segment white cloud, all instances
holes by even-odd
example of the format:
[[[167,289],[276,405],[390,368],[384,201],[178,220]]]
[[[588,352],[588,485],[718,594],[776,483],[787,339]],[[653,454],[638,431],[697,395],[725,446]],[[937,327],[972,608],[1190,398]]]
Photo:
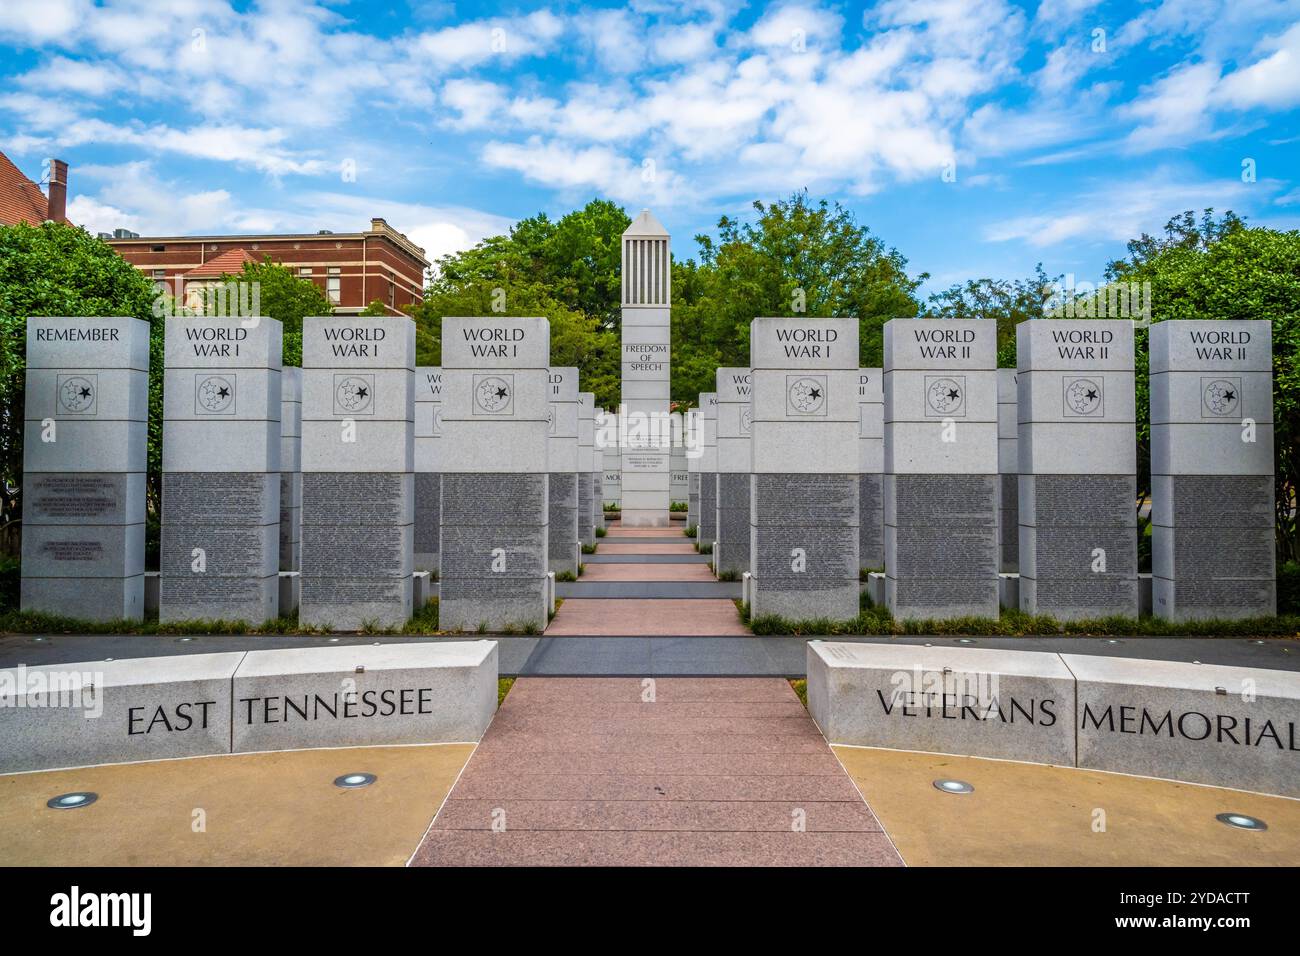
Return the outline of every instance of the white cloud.
[[[1020,240],[1039,248],[1070,242],[1124,242],[1142,233],[1159,231],[1171,215],[1182,209],[1227,208],[1253,200],[1252,191],[1268,185],[1263,183],[1248,185],[1234,179],[1214,180],[1186,179],[1170,168],[1162,167],[1140,180],[1115,182],[1090,189],[1046,213],[1013,217],[998,221],[986,228],[984,238],[992,242]]]
[[[1225,76],[1217,92],[1222,101],[1235,108],[1263,107],[1273,109],[1286,109],[1300,104],[1300,22],[1280,36],[1268,39],[1261,46],[1261,52],[1266,54],[1250,65],[1237,70]]]
[[[1222,70],[1217,63],[1206,62],[1180,66],[1151,85],[1143,88],[1136,99],[1121,110],[1121,115],[1138,121],[1139,125],[1126,139],[1133,150],[1144,151],[1170,145],[1179,145],[1208,134],[1212,125],[1211,101]]]
[[[523,143],[490,142],[483,150],[483,159],[489,166],[516,171],[528,179],[563,190],[595,189],[618,200],[648,202],[656,197],[666,202],[673,178],[670,172],[657,164],[635,163],[627,157],[606,146],[573,147],[561,142],[534,137]]]

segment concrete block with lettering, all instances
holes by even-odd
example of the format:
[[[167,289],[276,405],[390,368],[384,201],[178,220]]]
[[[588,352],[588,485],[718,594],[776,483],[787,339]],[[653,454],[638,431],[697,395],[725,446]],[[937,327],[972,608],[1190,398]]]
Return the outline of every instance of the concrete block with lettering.
[[[752,397],[753,374],[749,368],[723,367],[716,370],[716,437],[717,449],[715,570],[721,576],[735,576],[751,569],[750,534]]]
[[[576,576],[580,561],[578,468],[579,464],[579,426],[580,414],[577,367],[551,367],[548,373],[549,408],[548,437],[548,508],[548,569],[558,574],[568,573]],[[600,498],[593,483],[593,498]],[[593,450],[592,472],[596,468]]]
[[[1014,760],[1065,766],[1075,765],[1074,677],[1057,654],[977,648],[812,641],[807,644],[808,709],[829,743]]]
[[[281,324],[266,317],[245,318],[177,316],[166,319],[165,350],[161,548],[160,553],[160,620],[241,620],[256,624],[279,616],[281,449]]]
[[[578,418],[577,521],[577,531],[580,545],[593,546],[596,539],[595,533],[597,512],[603,509],[603,503],[597,499],[594,476],[597,456],[604,452],[596,447],[596,413],[593,392],[579,392]]]
[[[443,406],[441,527],[440,626],[448,630],[543,629],[547,622],[545,595],[548,566],[549,480],[551,397],[548,384],[550,346],[548,321],[544,318],[491,317],[443,318]],[[589,476],[593,469],[581,454],[582,412],[578,409],[578,460]]]
[[[689,506],[690,482],[686,453],[686,449],[680,445],[674,445],[670,457],[670,500],[672,504]]]
[[[414,382],[415,326],[407,316],[305,318],[303,338],[303,411],[302,592],[299,616],[301,623],[356,631],[366,625],[400,626],[410,617],[414,544]]]
[[[1018,430],[1016,369],[998,368],[998,490],[999,572],[1013,573],[1018,571],[1019,508],[1017,440]]]
[[[1300,798],[1300,674],[1290,671],[1066,654],[1061,656],[1077,680],[1078,766]]]
[[[996,326],[990,321],[959,319],[896,319],[886,323],[884,333],[884,496],[886,602],[896,618],[916,619],[998,615],[997,426]]]
[[[144,533],[149,354],[149,324],[133,318],[30,317],[27,322],[24,430],[22,569],[19,601],[22,610],[91,620],[142,619],[144,611]]]
[[[649,210],[643,210],[621,236],[621,414],[634,430],[646,425],[649,431],[642,439],[621,442],[622,503],[621,524],[624,528],[668,526],[671,476],[671,433],[668,424],[671,347],[670,341],[671,263],[669,234]]]
[[[244,653],[233,652],[19,667],[0,670],[0,773],[5,773],[230,753],[231,681]]]
[[[414,496],[415,505],[414,565],[417,569],[437,573],[439,568],[439,549],[441,478],[441,455],[440,448],[442,411],[441,407],[442,367],[416,367],[414,374]]]
[[[699,523],[696,541],[702,550],[710,549],[717,538],[717,473],[718,463],[716,433],[717,425],[717,393],[700,393],[701,435],[701,452],[699,462],[700,486]]]
[[[621,459],[617,445],[600,449],[599,454],[599,461],[603,467],[602,476],[602,504],[608,504],[619,505],[621,501]],[[606,412],[608,416],[612,417],[613,413]]]
[[[467,742],[478,742],[492,717],[497,705],[497,644],[493,641],[475,641],[326,647],[320,648],[250,651],[233,677],[232,750],[241,753],[308,748]]]
[[[884,433],[883,370],[879,368],[863,368],[858,371],[859,426],[858,454],[859,458],[859,563],[863,569],[884,568],[883,491],[883,437]]]
[[[753,382],[751,441],[753,469],[750,520],[750,552],[754,616],[775,615],[790,619],[827,618],[840,621],[858,616],[860,599],[859,487],[861,418],[857,319],[756,318],[751,325],[750,339]]]
[[[1133,326],[1130,320],[1046,319],[1021,322],[1017,327],[1017,422],[1019,537],[1018,560],[1020,609],[1031,614],[1045,614],[1066,620],[1112,616],[1138,617],[1135,424]]]
[[[286,367],[281,369],[280,458],[280,516],[279,525],[280,571],[299,571],[301,566],[301,404],[302,400],[301,369],[296,367]],[[288,613],[281,601],[281,614]]]
[[[1266,616],[1276,613],[1274,446],[1271,325],[1267,320],[1220,321],[1168,320],[1150,326],[1153,614],[1175,621]]]

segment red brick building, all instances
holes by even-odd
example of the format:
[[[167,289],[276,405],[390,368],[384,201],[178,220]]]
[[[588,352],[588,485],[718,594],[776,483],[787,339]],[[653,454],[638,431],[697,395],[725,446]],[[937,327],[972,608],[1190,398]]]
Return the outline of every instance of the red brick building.
[[[47,220],[66,222],[66,206],[68,165],[57,159],[50,162],[49,196],[43,193],[39,185],[25,176],[4,154],[0,152],[0,225],[16,225],[22,221],[35,226]]]
[[[336,313],[356,313],[378,299],[391,314],[399,314],[403,306],[421,303],[425,271],[430,267],[423,249],[379,218],[374,218],[369,231],[354,233],[321,233],[298,235],[154,237],[140,237],[122,230],[101,236],[126,260],[157,282],[166,282],[167,288],[187,300],[196,289],[212,282],[223,273],[238,273],[246,260],[260,261],[266,257],[291,269],[298,277],[312,281],[335,303]]]

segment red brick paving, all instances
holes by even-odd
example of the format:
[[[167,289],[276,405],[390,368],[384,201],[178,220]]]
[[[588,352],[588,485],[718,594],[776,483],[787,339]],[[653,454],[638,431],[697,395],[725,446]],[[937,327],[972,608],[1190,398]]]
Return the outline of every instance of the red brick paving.
[[[621,537],[649,537],[677,539],[690,543],[691,539],[686,538],[681,527],[663,528],[638,528],[632,527],[624,528],[615,524],[607,530],[606,540]]]
[[[704,563],[668,563],[642,564],[630,563],[587,563],[578,581],[582,582],[631,581],[681,582],[698,582],[713,583],[717,579]]]
[[[636,678],[521,678],[515,685],[412,860],[414,865],[901,865],[897,852],[785,681],[778,678],[656,679],[652,702],[642,701],[647,687]]]
[[[683,635],[706,636],[752,636],[743,623],[734,603],[727,599],[614,599],[566,598],[544,632],[546,636],[660,636]]]
[[[695,550],[690,542],[683,540],[679,542],[670,540],[663,543],[644,543],[611,541],[607,539],[598,546],[598,553],[622,555],[635,554],[694,554]]]

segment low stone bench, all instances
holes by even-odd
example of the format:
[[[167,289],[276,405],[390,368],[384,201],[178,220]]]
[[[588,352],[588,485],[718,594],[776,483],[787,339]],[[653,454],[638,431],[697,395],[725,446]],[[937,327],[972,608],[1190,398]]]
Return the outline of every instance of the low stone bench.
[[[345,646],[248,652],[233,678],[232,749],[235,753],[328,747],[461,742],[476,742],[483,734],[497,707],[497,643],[490,641]]]
[[[810,641],[807,645],[807,686],[809,711],[830,743],[968,755],[1074,766],[1074,678],[1056,654],[959,647]]]
[[[0,669],[0,773],[268,750],[478,741],[497,708],[498,647],[494,641],[440,642],[347,646],[187,655]]]
[[[807,646],[808,706],[829,743],[1018,760],[1100,770],[1300,797],[1300,672],[1139,659],[965,647],[810,641]]]
[[[1082,767],[1300,797],[1300,673],[1252,668],[1078,655],[1061,655],[1077,680],[1078,728],[1078,767]]]
[[[0,773],[230,753],[231,681],[245,653],[232,652],[9,668],[0,670]]]

